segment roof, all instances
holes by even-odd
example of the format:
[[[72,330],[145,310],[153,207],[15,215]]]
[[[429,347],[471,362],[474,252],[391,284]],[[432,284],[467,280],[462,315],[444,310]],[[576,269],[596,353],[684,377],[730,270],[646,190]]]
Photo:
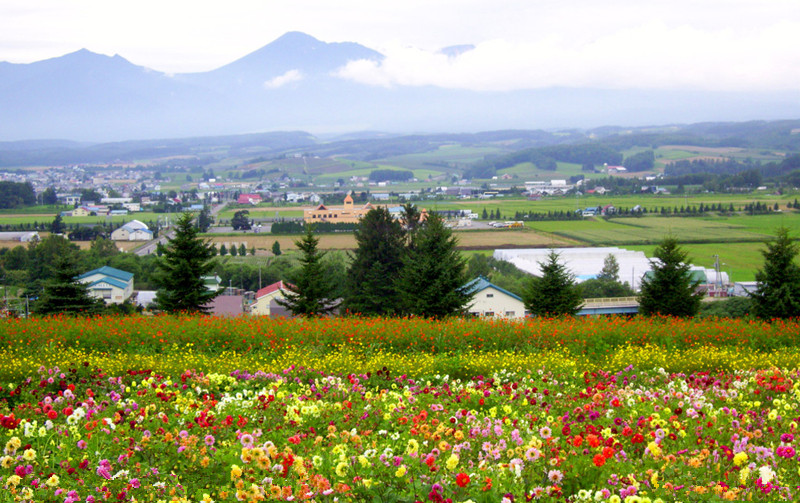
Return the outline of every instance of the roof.
[[[132,280],[134,276],[134,274],[124,271],[108,266],[103,266],[103,267],[89,271],[77,277],[79,280],[98,274],[110,277],[122,281],[126,283]]]
[[[148,226],[142,222],[138,220],[133,220],[120,227],[126,229],[130,231],[139,229],[148,230]]]
[[[107,276],[88,284],[87,288],[91,288],[101,283],[106,283],[118,288],[123,289],[123,290],[127,288],[127,283],[118,280]]]
[[[210,314],[228,316],[235,316],[243,314],[243,296],[239,295],[220,295],[204,306],[211,308]]]
[[[255,298],[257,299],[274,292],[278,290],[291,290],[291,285],[282,281],[280,281],[259,289],[256,293]]]
[[[522,301],[522,298],[515,294],[508,291],[489,282],[487,278],[480,276],[479,277],[471,281],[464,286],[465,291],[469,294],[473,296],[483,290],[488,288],[492,288],[509,296],[517,300]]]

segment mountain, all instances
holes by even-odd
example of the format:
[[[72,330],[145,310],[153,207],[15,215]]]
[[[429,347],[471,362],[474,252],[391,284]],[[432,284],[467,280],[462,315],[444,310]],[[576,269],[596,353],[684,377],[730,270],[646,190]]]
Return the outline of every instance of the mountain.
[[[210,72],[171,75],[135,65],[118,55],[111,57],[82,50],[60,57],[28,64],[0,63],[0,141],[45,138],[61,138],[78,141],[103,142],[136,139],[223,135],[278,130],[302,130],[331,135],[372,130],[396,132],[593,127],[611,124],[635,125],[800,117],[800,95],[796,92],[751,94],[680,91],[558,88],[507,92],[481,92],[425,86],[372,86],[337,77],[337,70],[355,60],[383,61],[382,54],[356,43],[326,43],[300,32],[290,32],[256,51]],[[453,57],[473,49],[471,45],[442,48],[441,53]]]

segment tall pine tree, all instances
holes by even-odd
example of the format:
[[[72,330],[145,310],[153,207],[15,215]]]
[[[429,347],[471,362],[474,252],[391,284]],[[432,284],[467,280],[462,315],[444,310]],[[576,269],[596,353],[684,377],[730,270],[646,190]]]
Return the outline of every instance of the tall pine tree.
[[[301,265],[300,269],[292,279],[292,284],[290,290],[284,293],[284,300],[277,300],[278,304],[290,310],[294,316],[318,316],[330,313],[335,307],[333,296],[333,287],[326,273],[326,268],[322,260],[326,253],[318,251],[319,238],[314,235],[312,226],[306,225],[306,235],[300,240],[294,242],[302,254],[300,261]]]
[[[222,291],[214,292],[207,289],[201,277],[210,274],[215,267],[213,246],[198,237],[198,229],[192,223],[192,213],[185,212],[178,219],[175,226],[175,236],[169,240],[163,254],[156,263],[158,270],[154,280],[159,287],[155,299],[156,308],[169,313],[182,312],[206,314],[211,310],[208,303]]]
[[[800,317],[800,268],[796,261],[800,248],[797,243],[792,242],[787,228],[782,227],[778,229],[776,237],[773,241],[766,243],[766,249],[761,252],[764,257],[764,268],[756,272],[757,290],[750,296],[753,300],[753,311],[756,316],[766,319]]]
[[[465,272],[466,261],[456,249],[457,241],[452,232],[437,213],[431,213],[413,235],[403,262],[403,267],[396,282],[403,312],[417,316],[438,318],[461,313],[472,298],[464,288],[467,282]]]
[[[639,313],[646,315],[665,315],[681,317],[694,317],[699,311],[702,294],[696,292],[698,283],[692,276],[687,253],[680,248],[676,238],[668,235],[656,248],[654,254],[655,260],[651,260],[652,272],[644,277],[642,281],[639,302]]]
[[[81,274],[78,265],[78,257],[76,253],[69,253],[56,257],[53,266],[53,275],[44,285],[44,290],[38,301],[34,305],[34,312],[41,315],[61,314],[78,315],[94,315],[103,309],[103,302],[91,296],[87,285],[75,279]]]
[[[560,261],[560,255],[551,249],[545,262],[540,263],[541,277],[532,277],[523,293],[523,300],[525,307],[532,315],[545,316],[559,316],[574,315],[579,311],[583,301],[580,289],[575,283],[575,278]]]
[[[347,273],[345,285],[346,290],[343,307],[351,313],[367,315],[391,315],[399,312],[399,298],[393,282],[403,265],[402,259],[405,249],[405,234],[400,223],[394,219],[386,208],[376,208],[369,211],[360,221],[355,231],[357,247],[352,257],[352,261]]]

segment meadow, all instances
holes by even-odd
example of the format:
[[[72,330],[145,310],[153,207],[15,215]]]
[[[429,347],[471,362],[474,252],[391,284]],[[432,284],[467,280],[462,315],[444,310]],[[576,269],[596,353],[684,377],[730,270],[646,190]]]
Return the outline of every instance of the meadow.
[[[160,316],[80,319],[56,318],[0,321],[0,497],[0,502],[228,502],[239,501],[442,502],[477,503],[527,501],[618,502],[723,501],[791,501],[798,498],[797,423],[800,419],[797,361],[799,323],[657,318],[542,319],[523,323],[469,319],[444,320],[352,318],[305,320]]]

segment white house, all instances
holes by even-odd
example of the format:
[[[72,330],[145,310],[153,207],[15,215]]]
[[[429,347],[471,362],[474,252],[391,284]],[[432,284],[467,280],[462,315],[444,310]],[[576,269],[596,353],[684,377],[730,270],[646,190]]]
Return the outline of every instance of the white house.
[[[140,221],[136,220],[132,220],[111,233],[111,239],[115,241],[148,241],[153,239],[153,232],[148,229],[147,225]]]
[[[133,274],[109,266],[105,266],[80,275],[76,279],[81,282],[87,284],[90,294],[96,298],[104,300],[106,304],[121,304],[131,296],[133,292]]]
[[[481,276],[467,284],[465,288],[472,296],[472,300],[468,308],[468,312],[474,316],[499,317],[510,319],[521,319],[525,317],[526,313],[524,303],[520,297],[489,282],[486,278]]]
[[[254,303],[250,305],[249,312],[254,315],[267,316],[281,316],[290,314],[287,309],[277,304],[276,300],[285,298],[283,293],[289,289],[289,285],[280,280],[279,282],[269,285],[257,291]]]

